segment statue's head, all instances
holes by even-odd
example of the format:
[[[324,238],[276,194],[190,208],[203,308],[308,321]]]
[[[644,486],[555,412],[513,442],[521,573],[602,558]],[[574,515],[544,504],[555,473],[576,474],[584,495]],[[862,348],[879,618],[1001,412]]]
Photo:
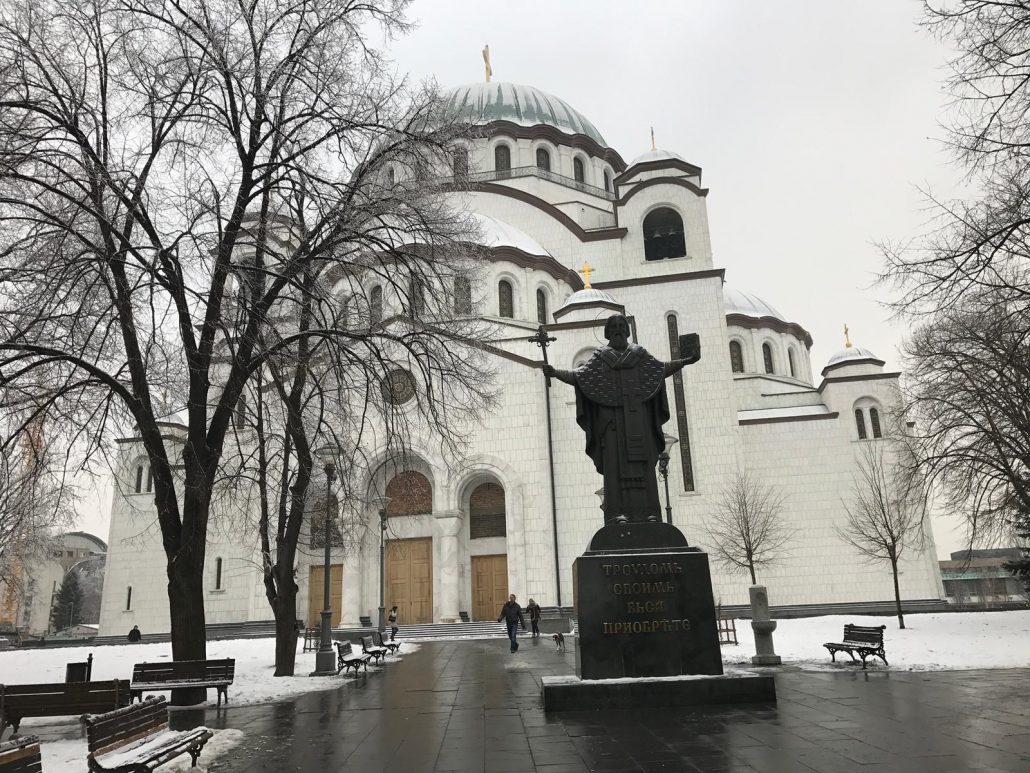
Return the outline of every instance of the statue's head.
[[[604,331],[604,335],[610,346],[615,349],[623,349],[627,348],[630,331],[630,327],[627,318],[623,315],[617,314],[608,318],[605,324]]]

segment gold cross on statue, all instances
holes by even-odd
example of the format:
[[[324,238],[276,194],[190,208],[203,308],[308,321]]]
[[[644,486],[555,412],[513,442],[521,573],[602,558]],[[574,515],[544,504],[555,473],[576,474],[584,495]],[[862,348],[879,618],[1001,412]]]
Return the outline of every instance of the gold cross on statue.
[[[594,270],[587,261],[585,261],[583,267],[577,271],[584,275],[584,289],[591,289],[590,276]]]
[[[847,324],[845,323],[843,328],[845,336],[845,344],[846,348],[852,348],[853,345],[849,337],[849,329]]]

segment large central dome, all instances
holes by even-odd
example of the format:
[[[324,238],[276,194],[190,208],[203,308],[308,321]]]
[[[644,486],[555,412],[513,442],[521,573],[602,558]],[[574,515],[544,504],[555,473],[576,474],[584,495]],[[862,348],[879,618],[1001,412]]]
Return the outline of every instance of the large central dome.
[[[496,121],[509,121],[522,126],[549,125],[567,133],[586,135],[603,147],[607,147],[604,139],[591,122],[565,102],[534,87],[504,82],[486,82],[459,86],[448,92],[445,97],[448,106],[456,110],[476,126]]]

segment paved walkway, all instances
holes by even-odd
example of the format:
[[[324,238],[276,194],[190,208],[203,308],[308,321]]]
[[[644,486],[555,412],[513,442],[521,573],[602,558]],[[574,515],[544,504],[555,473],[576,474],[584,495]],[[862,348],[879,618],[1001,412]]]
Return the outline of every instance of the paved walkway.
[[[230,772],[347,771],[357,773],[547,773],[647,771],[875,773],[1030,772],[1030,670],[919,673],[843,668],[830,672],[777,671],[778,703],[774,706],[692,710],[581,712],[544,715],[540,695],[540,677],[573,671],[573,653],[557,654],[550,639],[523,640],[519,654],[509,655],[507,639],[423,643],[416,652],[356,680],[340,677],[342,689],[309,694],[290,702],[206,712],[173,711],[173,727],[206,722],[209,726],[238,728],[247,733],[243,745],[219,760],[213,770]]]

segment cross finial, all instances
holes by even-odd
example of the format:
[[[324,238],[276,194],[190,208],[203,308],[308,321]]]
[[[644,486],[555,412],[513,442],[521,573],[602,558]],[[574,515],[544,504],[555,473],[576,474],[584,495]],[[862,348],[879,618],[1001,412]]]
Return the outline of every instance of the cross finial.
[[[584,275],[584,289],[591,289],[590,276],[594,270],[587,261],[585,261],[582,268],[577,271]]]
[[[485,81],[489,84],[492,74],[492,70],[490,60],[490,55],[489,46],[487,43],[482,50],[482,54],[485,67]]]
[[[844,326],[845,342],[845,348],[852,348],[853,345],[849,337],[849,329],[847,324],[845,322]]]
[[[653,151],[657,150],[656,145],[655,138],[655,134],[653,126],[650,128],[651,138],[651,150]]]

